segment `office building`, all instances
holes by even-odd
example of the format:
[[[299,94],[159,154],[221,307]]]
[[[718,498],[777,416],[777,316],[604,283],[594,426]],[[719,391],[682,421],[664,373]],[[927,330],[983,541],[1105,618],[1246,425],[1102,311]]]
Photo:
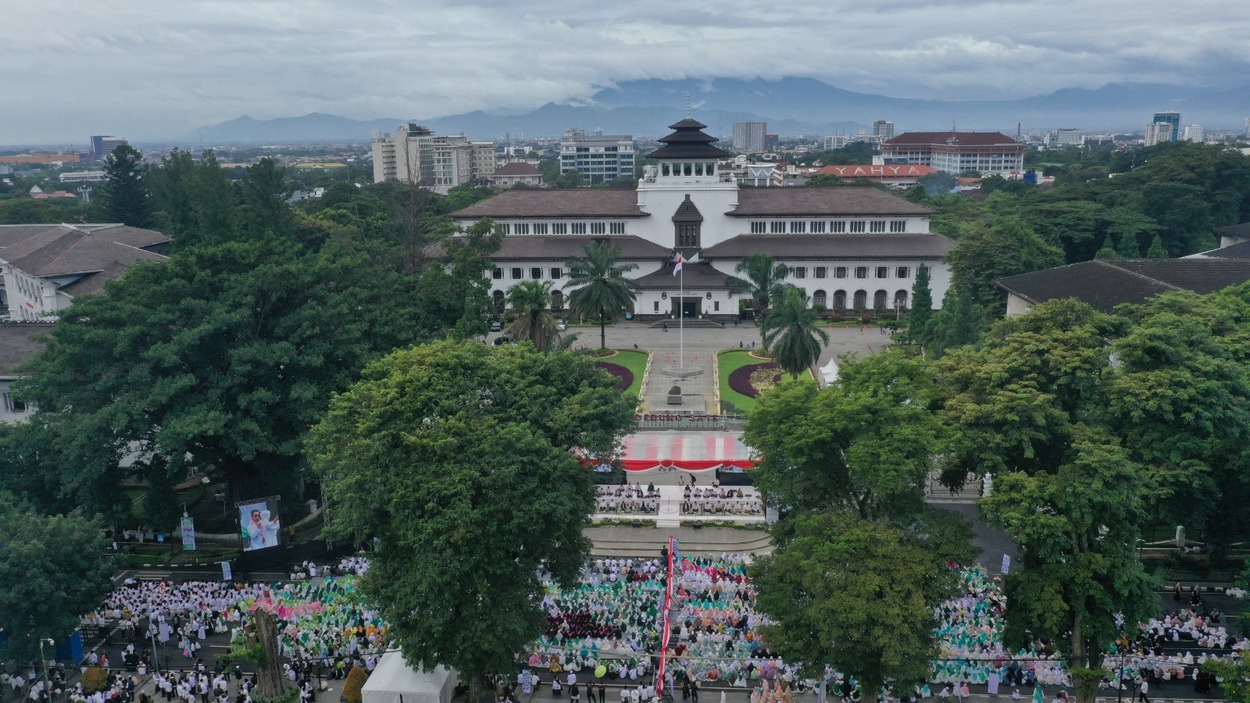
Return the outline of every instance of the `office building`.
[[[91,149],[91,158],[95,160],[103,160],[117,147],[128,143],[126,139],[120,137],[112,136],[97,135],[90,137]]]
[[[377,137],[372,142],[374,182],[398,182],[423,186],[444,194],[454,187],[485,181],[496,171],[496,154],[493,142],[473,142],[463,135],[451,136],[437,136],[426,127],[413,123],[402,124],[390,137]]]
[[[1201,125],[1197,124],[1191,124],[1184,129],[1183,140],[1189,142],[1202,143],[1204,140],[1205,134]]]
[[[955,174],[978,170],[983,176],[998,175],[1006,177],[1016,176],[1023,171],[1023,161],[1027,146],[999,132],[951,132],[907,132],[882,143],[882,161],[886,164],[910,164],[931,166],[935,170]]]
[[[733,137],[732,146],[733,150],[739,153],[758,153],[766,150],[766,144],[767,126],[765,122],[742,122],[733,124]]]
[[[1084,140],[1083,136],[1080,130],[1075,128],[1062,128],[1055,131],[1055,144],[1058,146],[1078,146],[1083,144]]]
[[[1170,125],[1170,136],[1162,141],[1178,141],[1180,138],[1180,128],[1181,116],[1180,112],[1174,111],[1156,112],[1151,122],[1155,124],[1164,123]]]
[[[894,123],[883,120],[878,120],[873,123],[873,136],[878,142],[883,142],[894,137]]]
[[[632,135],[605,135],[598,133],[589,133],[582,130],[570,129],[560,138],[560,173],[577,172],[581,174],[583,184],[589,186],[621,179],[633,179],[635,175],[635,155]]]

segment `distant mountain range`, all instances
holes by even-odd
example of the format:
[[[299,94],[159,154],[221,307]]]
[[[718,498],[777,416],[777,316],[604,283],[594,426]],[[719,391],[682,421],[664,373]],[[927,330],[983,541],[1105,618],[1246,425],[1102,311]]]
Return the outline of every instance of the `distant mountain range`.
[[[416,121],[441,134],[465,134],[475,139],[558,136],[568,127],[653,138],[667,133],[666,126],[684,117],[688,91],[693,117],[709,125],[710,134],[731,135],[734,122],[765,121],[770,132],[786,135],[854,134],[879,119],[894,121],[896,132],[950,129],[1015,132],[1018,123],[1024,131],[1072,126],[1088,132],[1142,130],[1155,111],[1176,110],[1182,113],[1182,125],[1201,123],[1207,128],[1238,128],[1250,113],[1250,84],[1229,88],[1197,88],[1155,83],[1112,83],[1095,90],[1068,88],[1045,95],[1002,101],[954,101],[903,99],[843,90],[814,79],[747,80],[722,78],[709,80],[643,80],[626,82],[599,91],[591,99],[561,104],[551,103],[522,114],[501,114],[476,111],[464,114],[408,120],[400,118],[361,120],[317,113],[297,117],[257,120],[246,116],[202,128],[187,138],[207,144],[368,141],[375,129],[389,134],[403,121]]]

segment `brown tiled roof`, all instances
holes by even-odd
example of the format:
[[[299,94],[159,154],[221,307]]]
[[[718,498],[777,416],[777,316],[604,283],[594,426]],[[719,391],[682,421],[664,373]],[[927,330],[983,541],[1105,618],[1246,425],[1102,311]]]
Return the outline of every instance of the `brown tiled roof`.
[[[727,289],[729,275],[715,269],[710,263],[684,263],[679,277],[673,274],[675,264],[670,262],[657,271],[635,279],[636,286],[643,290],[676,290],[680,284],[689,289]]]
[[[792,187],[788,188],[743,188],[738,193],[738,207],[727,214],[737,217],[768,216],[854,216],[930,215],[930,209],[874,187],[864,186],[848,186],[829,188]]]
[[[63,225],[12,225],[0,226],[0,257],[25,273],[39,277],[51,277],[104,272],[108,269],[124,268],[140,261],[163,261],[168,258],[146,248],[169,243],[169,238],[160,232],[123,225]]]
[[[1250,222],[1233,225],[1214,227],[1212,231],[1221,236],[1230,236],[1240,238],[1250,238]]]
[[[1141,303],[1156,294],[1178,290],[1188,290],[1203,294],[1214,292],[1250,280],[1250,260],[1206,259],[1172,259],[1168,260],[1142,260],[1090,261],[1003,278],[996,281],[998,286],[1033,303],[1062,298],[1076,298],[1104,312],[1111,312],[1117,305]]]
[[[56,325],[40,323],[0,323],[0,378],[15,378],[18,374],[17,369],[45,347],[45,337],[49,336]]]
[[[711,259],[722,258],[736,259],[759,253],[768,253],[778,258],[797,259],[935,258],[946,255],[956,245],[953,240],[939,234],[882,234],[830,235],[798,234],[775,235],[765,234],[743,234],[702,250],[700,257]]]
[[[1250,259],[1250,241],[1242,241],[1240,243],[1194,255],[1192,258],[1209,258],[1232,259]]]
[[[528,176],[541,175],[541,171],[531,164],[523,162],[510,162],[499,166],[492,175],[495,176]]]
[[[883,147],[902,146],[945,146],[949,145],[966,146],[980,146],[1021,145],[1016,139],[998,132],[966,132],[944,131],[942,132],[906,132],[883,142]]]
[[[451,217],[459,219],[503,218],[617,217],[634,218],[649,216],[638,208],[636,192],[632,189],[556,189],[552,190],[510,190],[489,199],[452,213]]]
[[[584,248],[592,242],[605,241],[619,248],[621,260],[649,260],[670,259],[674,256],[672,250],[633,235],[601,236],[575,236],[559,235],[549,236],[516,235],[504,237],[499,250],[489,257],[495,261],[528,260],[564,261],[570,258],[584,255]],[[436,244],[426,249],[426,255],[438,259],[442,254],[442,247]]]

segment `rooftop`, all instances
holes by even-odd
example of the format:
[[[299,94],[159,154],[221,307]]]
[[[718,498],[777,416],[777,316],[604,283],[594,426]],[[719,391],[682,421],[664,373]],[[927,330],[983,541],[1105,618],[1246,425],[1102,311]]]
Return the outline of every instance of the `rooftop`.
[[[163,261],[168,258],[149,250],[149,248],[169,243],[170,239],[160,232],[117,224],[70,224],[46,225],[0,225],[0,258],[29,275],[39,277],[58,277],[115,271],[119,276],[122,269],[141,261]]]
[[[452,213],[451,217],[459,219],[476,219],[487,217],[498,219],[509,218],[613,217],[636,218],[648,215],[638,208],[636,192],[632,189],[556,189],[552,190],[509,190],[489,199]]]
[[[898,146],[952,145],[973,146],[1019,145],[1016,139],[998,132],[971,132],[943,131],[941,132],[906,132],[883,142],[883,147]]]
[[[499,166],[492,175],[497,176],[528,176],[541,175],[541,171],[531,164],[523,162],[511,162]]]
[[[663,146],[647,155],[647,159],[718,159],[730,157],[730,153],[712,145],[717,139],[703,132],[707,126],[689,117],[669,126],[674,132],[658,140]]]
[[[700,256],[709,259],[723,258],[736,259],[759,253],[768,253],[779,259],[805,259],[908,258],[929,258],[945,256],[955,245],[954,240],[938,234],[858,234],[854,235],[836,234],[829,235],[809,234],[742,234],[702,250]]]
[[[0,378],[12,379],[18,375],[18,368],[45,347],[45,338],[51,335],[55,325],[44,323],[13,323],[0,323]]]
[[[740,217],[761,216],[816,215],[820,216],[873,215],[887,216],[894,215],[926,216],[932,213],[930,209],[874,187],[856,187],[813,188],[805,187],[775,188],[743,188],[738,193],[739,207],[727,214]]]
[[[1095,260],[1002,278],[995,281],[998,286],[1035,304],[1054,299],[1076,298],[1103,312],[1112,312],[1116,306],[1123,304],[1138,304],[1157,294],[1179,290],[1187,290],[1202,294],[1212,293],[1250,280],[1250,259],[1186,258],[1182,259],[1117,260]]]
[[[636,285],[641,290],[670,290],[682,285],[688,289],[727,289],[729,276],[715,269],[708,263],[684,263],[680,275],[674,275],[675,262],[669,262],[656,271],[634,280]]]
[[[603,241],[620,248],[620,258],[624,260],[666,260],[674,257],[671,250],[636,236],[627,235],[609,236],[569,236],[565,235],[545,236],[519,235],[504,237],[498,251],[490,255],[493,259],[506,260],[562,261],[575,257],[583,256],[585,247],[592,242]],[[428,255],[435,257],[442,256],[442,247],[436,244],[426,249]]]

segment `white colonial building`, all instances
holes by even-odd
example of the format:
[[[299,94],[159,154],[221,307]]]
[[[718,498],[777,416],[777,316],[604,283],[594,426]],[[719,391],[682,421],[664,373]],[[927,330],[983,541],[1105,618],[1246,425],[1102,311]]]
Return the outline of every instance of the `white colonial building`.
[[[750,299],[730,293],[728,279],[745,256],[766,252],[794,269],[789,282],[804,290],[813,304],[844,313],[908,309],[916,270],[923,265],[930,269],[933,301],[942,301],[951,277],[942,257],[955,245],[951,239],[929,231],[929,209],[875,187],[789,188],[742,188],[729,173],[720,173],[720,163],[731,155],[712,144],[717,140],[703,132],[705,125],[688,118],[670,127],[675,131],[660,141],[664,146],[652,153],[636,190],[512,190],[452,214],[461,227],[491,217],[506,235],[494,258],[492,295],[500,306],[509,288],[522,280],[551,281],[556,309],[564,308],[567,261],[593,241],[609,241],[620,248],[620,260],[639,265],[634,275],[639,288],[634,314],[641,319],[663,319],[680,315],[728,320],[751,308]],[[680,277],[672,274],[678,253],[687,261]]]

